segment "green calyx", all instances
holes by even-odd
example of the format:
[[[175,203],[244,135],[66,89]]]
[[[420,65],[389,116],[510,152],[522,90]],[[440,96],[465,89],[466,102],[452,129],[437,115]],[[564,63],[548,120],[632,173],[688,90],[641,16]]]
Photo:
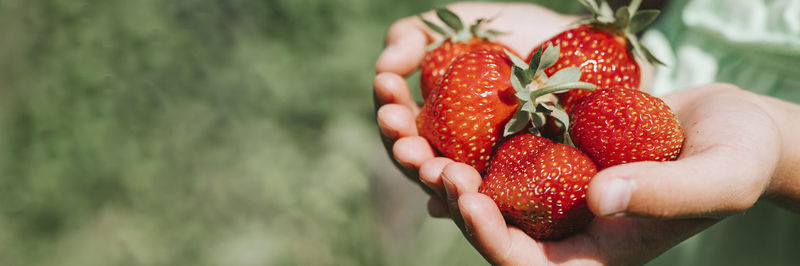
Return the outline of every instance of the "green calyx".
[[[628,6],[621,7],[614,12],[605,0],[577,0],[592,13],[593,17],[579,21],[579,24],[590,24],[598,28],[604,29],[616,35],[622,36],[627,39],[627,47],[636,56],[644,59],[651,63],[664,65],[664,63],[658,59],[645,47],[640,42],[636,34],[644,29],[654,21],[661,12],[658,10],[638,10],[641,4],[642,0],[632,0]]]
[[[440,26],[432,22],[419,17],[430,29],[444,36],[444,38],[437,41],[427,47],[428,50],[432,50],[439,46],[445,41],[458,42],[465,42],[475,37],[488,40],[494,40],[499,35],[504,33],[493,29],[485,30],[481,29],[482,25],[492,20],[490,19],[479,19],[472,25],[467,27],[461,19],[453,12],[445,8],[437,8],[435,12],[440,20],[446,25]]]
[[[597,86],[593,84],[580,81],[581,73],[579,69],[575,67],[565,68],[548,77],[543,70],[555,64],[558,59],[560,51],[560,46],[553,46],[549,43],[546,48],[539,48],[534,54],[530,62],[526,63],[509,51],[505,51],[513,63],[511,82],[516,92],[515,95],[521,103],[511,120],[505,125],[504,136],[508,136],[516,133],[527,127],[528,123],[532,123],[531,133],[540,136],[549,116],[554,118],[563,135],[558,142],[565,143],[570,143],[567,131],[569,125],[569,118],[565,111],[556,104],[549,95],[566,91],[572,89],[583,89],[592,90]]]

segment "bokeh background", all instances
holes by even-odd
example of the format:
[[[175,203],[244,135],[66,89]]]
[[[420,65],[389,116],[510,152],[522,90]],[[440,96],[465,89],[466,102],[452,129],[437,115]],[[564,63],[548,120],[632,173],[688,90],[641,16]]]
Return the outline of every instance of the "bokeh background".
[[[404,178],[390,163],[379,138],[372,107],[373,64],[383,45],[384,32],[394,20],[446,4],[450,1],[325,0],[141,0],[131,1],[83,0],[0,0],[0,265],[485,265],[485,261],[472,249],[449,220],[429,219],[425,210],[426,197],[420,189]],[[562,12],[576,12],[573,1],[542,0],[538,2]]]

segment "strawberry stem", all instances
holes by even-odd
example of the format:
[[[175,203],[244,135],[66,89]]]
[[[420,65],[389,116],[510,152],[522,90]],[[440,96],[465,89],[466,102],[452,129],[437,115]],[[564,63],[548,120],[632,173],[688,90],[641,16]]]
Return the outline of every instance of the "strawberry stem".
[[[568,90],[575,89],[582,89],[591,91],[595,89],[597,86],[591,83],[576,81],[578,82],[571,82],[553,85],[538,89],[531,92],[530,97],[533,100],[542,96],[552,93],[559,93],[564,92]]]
[[[511,81],[512,85],[516,91],[515,95],[520,101],[519,107],[514,115],[505,126],[504,137],[513,134],[525,128],[531,123],[530,132],[536,135],[541,135],[541,130],[547,122],[547,115],[555,118],[563,135],[565,133],[569,123],[569,116],[558,106],[545,100],[539,100],[540,97],[553,93],[561,92],[572,89],[581,89],[592,90],[597,86],[593,84],[580,81],[581,71],[575,67],[565,68],[548,77],[543,70],[554,64],[558,59],[561,47],[548,44],[546,48],[539,47],[528,64],[508,51],[505,52],[513,63]],[[564,135],[562,140],[558,142],[568,141],[569,137]]]
[[[445,25],[443,26],[438,25],[419,16],[419,19],[430,29],[444,36],[444,38],[437,41],[428,46],[427,50],[432,50],[438,47],[443,43],[447,41],[458,42],[465,42],[473,38],[478,38],[488,40],[493,40],[502,32],[495,30],[482,30],[481,26],[492,19],[479,19],[473,24],[469,26],[465,26],[465,23],[453,12],[445,8],[437,8],[435,12],[437,16]]]

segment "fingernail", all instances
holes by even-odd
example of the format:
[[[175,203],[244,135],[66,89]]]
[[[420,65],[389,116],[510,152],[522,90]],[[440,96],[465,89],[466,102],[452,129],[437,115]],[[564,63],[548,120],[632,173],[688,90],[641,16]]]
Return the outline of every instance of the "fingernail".
[[[443,184],[445,188],[446,194],[448,200],[454,200],[457,198],[456,193],[457,195],[457,190],[456,186],[452,183],[450,181],[446,176],[443,176],[442,179]]]
[[[609,182],[606,188],[605,196],[600,203],[600,209],[599,211],[601,216],[617,216],[622,215],[627,208],[630,200],[631,188],[630,182],[626,180],[618,178],[615,178]]]

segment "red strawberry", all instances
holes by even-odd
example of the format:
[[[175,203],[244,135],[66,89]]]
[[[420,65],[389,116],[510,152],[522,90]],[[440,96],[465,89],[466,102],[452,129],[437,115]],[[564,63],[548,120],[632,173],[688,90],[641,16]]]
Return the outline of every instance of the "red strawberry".
[[[426,101],[417,119],[419,131],[439,153],[456,161],[466,163],[476,168],[478,172],[483,172],[488,165],[495,145],[505,137],[528,127],[528,122],[532,120],[536,129],[545,122],[541,116],[531,114],[539,110],[550,115],[551,109],[538,97],[554,91],[594,85],[577,82],[581,72],[574,68],[569,68],[550,77],[545,76],[541,70],[558,59],[558,47],[538,52],[530,64],[526,64],[512,53],[488,49],[471,51],[455,60],[442,79],[441,87],[433,92]],[[563,114],[561,121],[569,120]]]
[[[493,50],[474,50],[456,59],[442,80],[441,87],[430,95],[417,119],[420,135],[428,139],[432,146],[443,155],[459,162],[463,162],[471,165],[481,172],[487,167],[494,146],[502,137],[504,125],[508,122],[518,106],[510,80],[512,63],[503,51]]]
[[[680,152],[684,140],[683,131],[675,115],[663,101],[644,92],[636,90],[626,90],[615,88],[609,88],[594,91],[584,97],[574,110],[572,115],[569,130],[573,143],[590,157],[597,165],[601,169],[616,165],[639,161],[664,161],[676,159]]]
[[[438,17],[448,26],[443,28],[425,20],[422,21],[432,29],[446,37],[440,41],[429,46],[429,50],[425,56],[420,67],[421,73],[421,84],[420,88],[423,99],[427,99],[430,92],[437,88],[442,77],[451,63],[458,57],[472,50],[487,49],[496,49],[502,51],[509,48],[500,43],[492,41],[499,32],[491,30],[487,31],[483,31],[479,28],[486,20],[480,19],[472,26],[468,28],[464,27],[464,24],[458,16],[446,9],[441,8],[436,10]]]
[[[621,7],[615,14],[604,0],[598,5],[595,0],[582,0],[581,3],[594,13],[594,18],[585,20],[584,24],[561,33],[544,42],[561,46],[562,54],[558,62],[544,72],[550,75],[566,67],[579,67],[583,75],[582,80],[605,88],[639,89],[640,83],[640,68],[633,55],[640,56],[653,63],[660,63],[647,49],[640,44],[635,33],[642,30],[656,18],[660,11],[654,10],[648,10],[636,11],[641,1],[633,0],[630,7]],[[558,95],[561,104],[568,113],[578,101],[589,92],[584,90],[572,90]]]
[[[597,171],[595,166],[588,157],[573,147],[558,143],[530,134],[517,134],[500,146],[479,189],[480,192],[489,196],[495,201],[508,223],[517,226],[534,238],[544,240],[555,240],[566,236],[587,226],[593,217],[587,206],[585,196],[588,184]]]

